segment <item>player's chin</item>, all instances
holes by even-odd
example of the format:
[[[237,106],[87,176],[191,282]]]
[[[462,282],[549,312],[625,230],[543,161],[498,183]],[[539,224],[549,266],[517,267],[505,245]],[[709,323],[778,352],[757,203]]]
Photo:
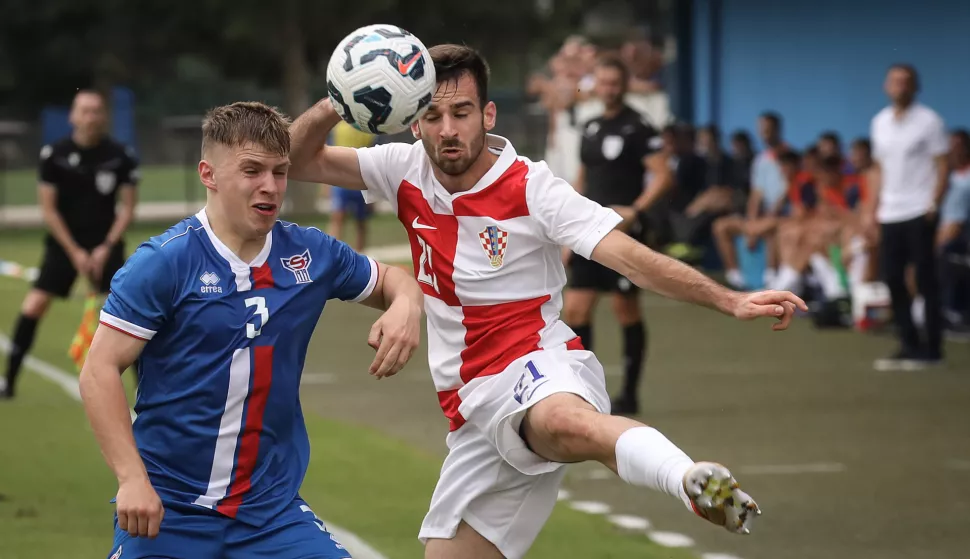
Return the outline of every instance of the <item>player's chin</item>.
[[[267,231],[272,228],[279,215],[279,206],[274,204],[258,204],[250,207],[250,213],[254,223],[260,229],[264,228]]]

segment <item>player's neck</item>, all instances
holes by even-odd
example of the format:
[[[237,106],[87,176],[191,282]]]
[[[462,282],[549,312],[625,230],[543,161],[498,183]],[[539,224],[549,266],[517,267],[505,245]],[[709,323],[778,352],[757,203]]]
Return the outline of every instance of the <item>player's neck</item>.
[[[205,210],[211,231],[229,250],[244,262],[251,262],[265,248],[266,236],[262,235],[257,238],[248,238],[233,230],[228,220],[217,210],[208,204]]]
[[[467,191],[474,187],[496,162],[499,156],[491,152],[486,145],[471,166],[463,173],[459,175],[450,175],[443,172],[435,166],[433,170],[435,177],[444,188],[451,194]]]
[[[603,113],[604,118],[608,119],[612,119],[618,116],[621,112],[623,108],[623,104],[617,104],[617,105],[605,107]]]

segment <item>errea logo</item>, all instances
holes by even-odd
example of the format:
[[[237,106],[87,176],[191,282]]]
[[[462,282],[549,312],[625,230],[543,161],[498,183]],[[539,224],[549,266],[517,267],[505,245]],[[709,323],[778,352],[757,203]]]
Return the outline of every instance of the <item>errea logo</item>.
[[[222,287],[217,284],[220,282],[219,276],[211,272],[206,272],[199,278],[202,283],[201,290],[202,293],[223,293]]]

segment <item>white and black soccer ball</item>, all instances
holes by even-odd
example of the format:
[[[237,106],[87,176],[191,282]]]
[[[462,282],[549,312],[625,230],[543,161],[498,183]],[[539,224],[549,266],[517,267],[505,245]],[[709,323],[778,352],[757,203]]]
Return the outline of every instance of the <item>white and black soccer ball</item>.
[[[435,69],[428,50],[416,36],[397,26],[378,24],[363,27],[346,36],[338,45],[331,56],[327,70],[327,85],[331,102],[338,114],[347,122],[362,131],[378,134],[394,134],[404,131],[427,110],[436,88]]]

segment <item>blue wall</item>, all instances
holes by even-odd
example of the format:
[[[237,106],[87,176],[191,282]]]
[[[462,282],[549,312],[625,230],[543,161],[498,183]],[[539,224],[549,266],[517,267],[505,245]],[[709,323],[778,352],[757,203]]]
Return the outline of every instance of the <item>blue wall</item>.
[[[757,115],[767,109],[778,111],[785,119],[785,138],[800,150],[825,129],[835,129],[846,141],[868,134],[870,118],[887,103],[882,88],[886,68],[893,62],[905,61],[917,65],[924,87],[919,99],[939,112],[949,127],[970,126],[970,28],[970,0],[832,0],[794,1],[772,0],[695,0],[693,37],[694,119],[697,123],[716,121],[726,133],[742,127],[754,132]]]

